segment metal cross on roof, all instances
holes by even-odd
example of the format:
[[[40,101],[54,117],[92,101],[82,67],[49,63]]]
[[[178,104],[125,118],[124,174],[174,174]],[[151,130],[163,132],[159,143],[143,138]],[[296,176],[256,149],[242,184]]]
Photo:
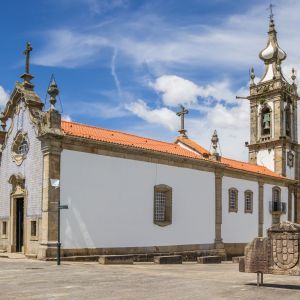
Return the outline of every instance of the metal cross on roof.
[[[28,41],[26,44],[26,48],[23,53],[26,57],[25,72],[25,74],[30,74],[30,53],[33,49],[30,43]]]
[[[183,137],[187,137],[185,128],[184,127],[184,120],[185,114],[188,114],[188,110],[182,105],[180,105],[181,109],[182,110],[178,112],[175,114],[181,118],[181,130],[180,128],[179,132]]]

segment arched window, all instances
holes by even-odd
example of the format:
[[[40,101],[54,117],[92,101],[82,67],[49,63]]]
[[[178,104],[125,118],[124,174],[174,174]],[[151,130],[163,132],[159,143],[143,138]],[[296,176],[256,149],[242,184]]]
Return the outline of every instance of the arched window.
[[[264,106],[262,110],[261,111],[261,134],[264,135],[270,135],[271,131],[271,110],[269,106]]]
[[[290,107],[288,104],[285,109],[285,128],[286,136],[291,136],[291,112]]]
[[[154,224],[161,226],[165,226],[171,224],[172,222],[172,188],[166,185],[162,184],[154,186],[154,221],[153,219]]]
[[[272,190],[272,211],[281,211],[281,189],[278,187],[274,187]]]
[[[229,195],[229,212],[237,212],[238,210],[238,190],[234,188],[230,188],[228,191]]]
[[[252,213],[253,211],[253,192],[250,190],[246,190],[244,194],[245,196],[245,213]]]

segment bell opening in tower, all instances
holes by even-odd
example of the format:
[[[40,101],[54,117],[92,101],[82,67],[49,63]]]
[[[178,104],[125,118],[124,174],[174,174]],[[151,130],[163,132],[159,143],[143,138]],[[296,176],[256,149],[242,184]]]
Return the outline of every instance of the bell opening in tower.
[[[267,106],[266,106],[262,109],[261,114],[261,123],[262,135],[270,135],[271,131],[271,112],[269,107]]]

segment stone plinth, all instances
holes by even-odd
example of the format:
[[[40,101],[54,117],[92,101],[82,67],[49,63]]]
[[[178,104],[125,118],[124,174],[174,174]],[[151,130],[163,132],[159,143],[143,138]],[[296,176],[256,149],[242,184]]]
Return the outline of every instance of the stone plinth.
[[[203,257],[198,257],[197,259],[197,263],[202,264],[218,264],[222,262],[220,261],[222,261],[220,256],[201,256]]]
[[[102,264],[106,265],[111,264],[133,264],[133,255],[101,255],[99,258],[99,263]]]
[[[174,255],[172,256],[155,256],[153,261],[157,264],[182,264],[182,256],[180,255]]]

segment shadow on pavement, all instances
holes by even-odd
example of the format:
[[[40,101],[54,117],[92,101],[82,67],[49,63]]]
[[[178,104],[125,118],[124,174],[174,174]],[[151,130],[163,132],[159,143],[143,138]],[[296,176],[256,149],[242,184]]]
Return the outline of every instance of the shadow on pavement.
[[[299,290],[300,290],[300,286],[298,285],[286,285],[278,284],[264,283],[262,287],[277,288],[282,289]],[[256,283],[249,283],[245,285],[252,286],[257,286]]]

